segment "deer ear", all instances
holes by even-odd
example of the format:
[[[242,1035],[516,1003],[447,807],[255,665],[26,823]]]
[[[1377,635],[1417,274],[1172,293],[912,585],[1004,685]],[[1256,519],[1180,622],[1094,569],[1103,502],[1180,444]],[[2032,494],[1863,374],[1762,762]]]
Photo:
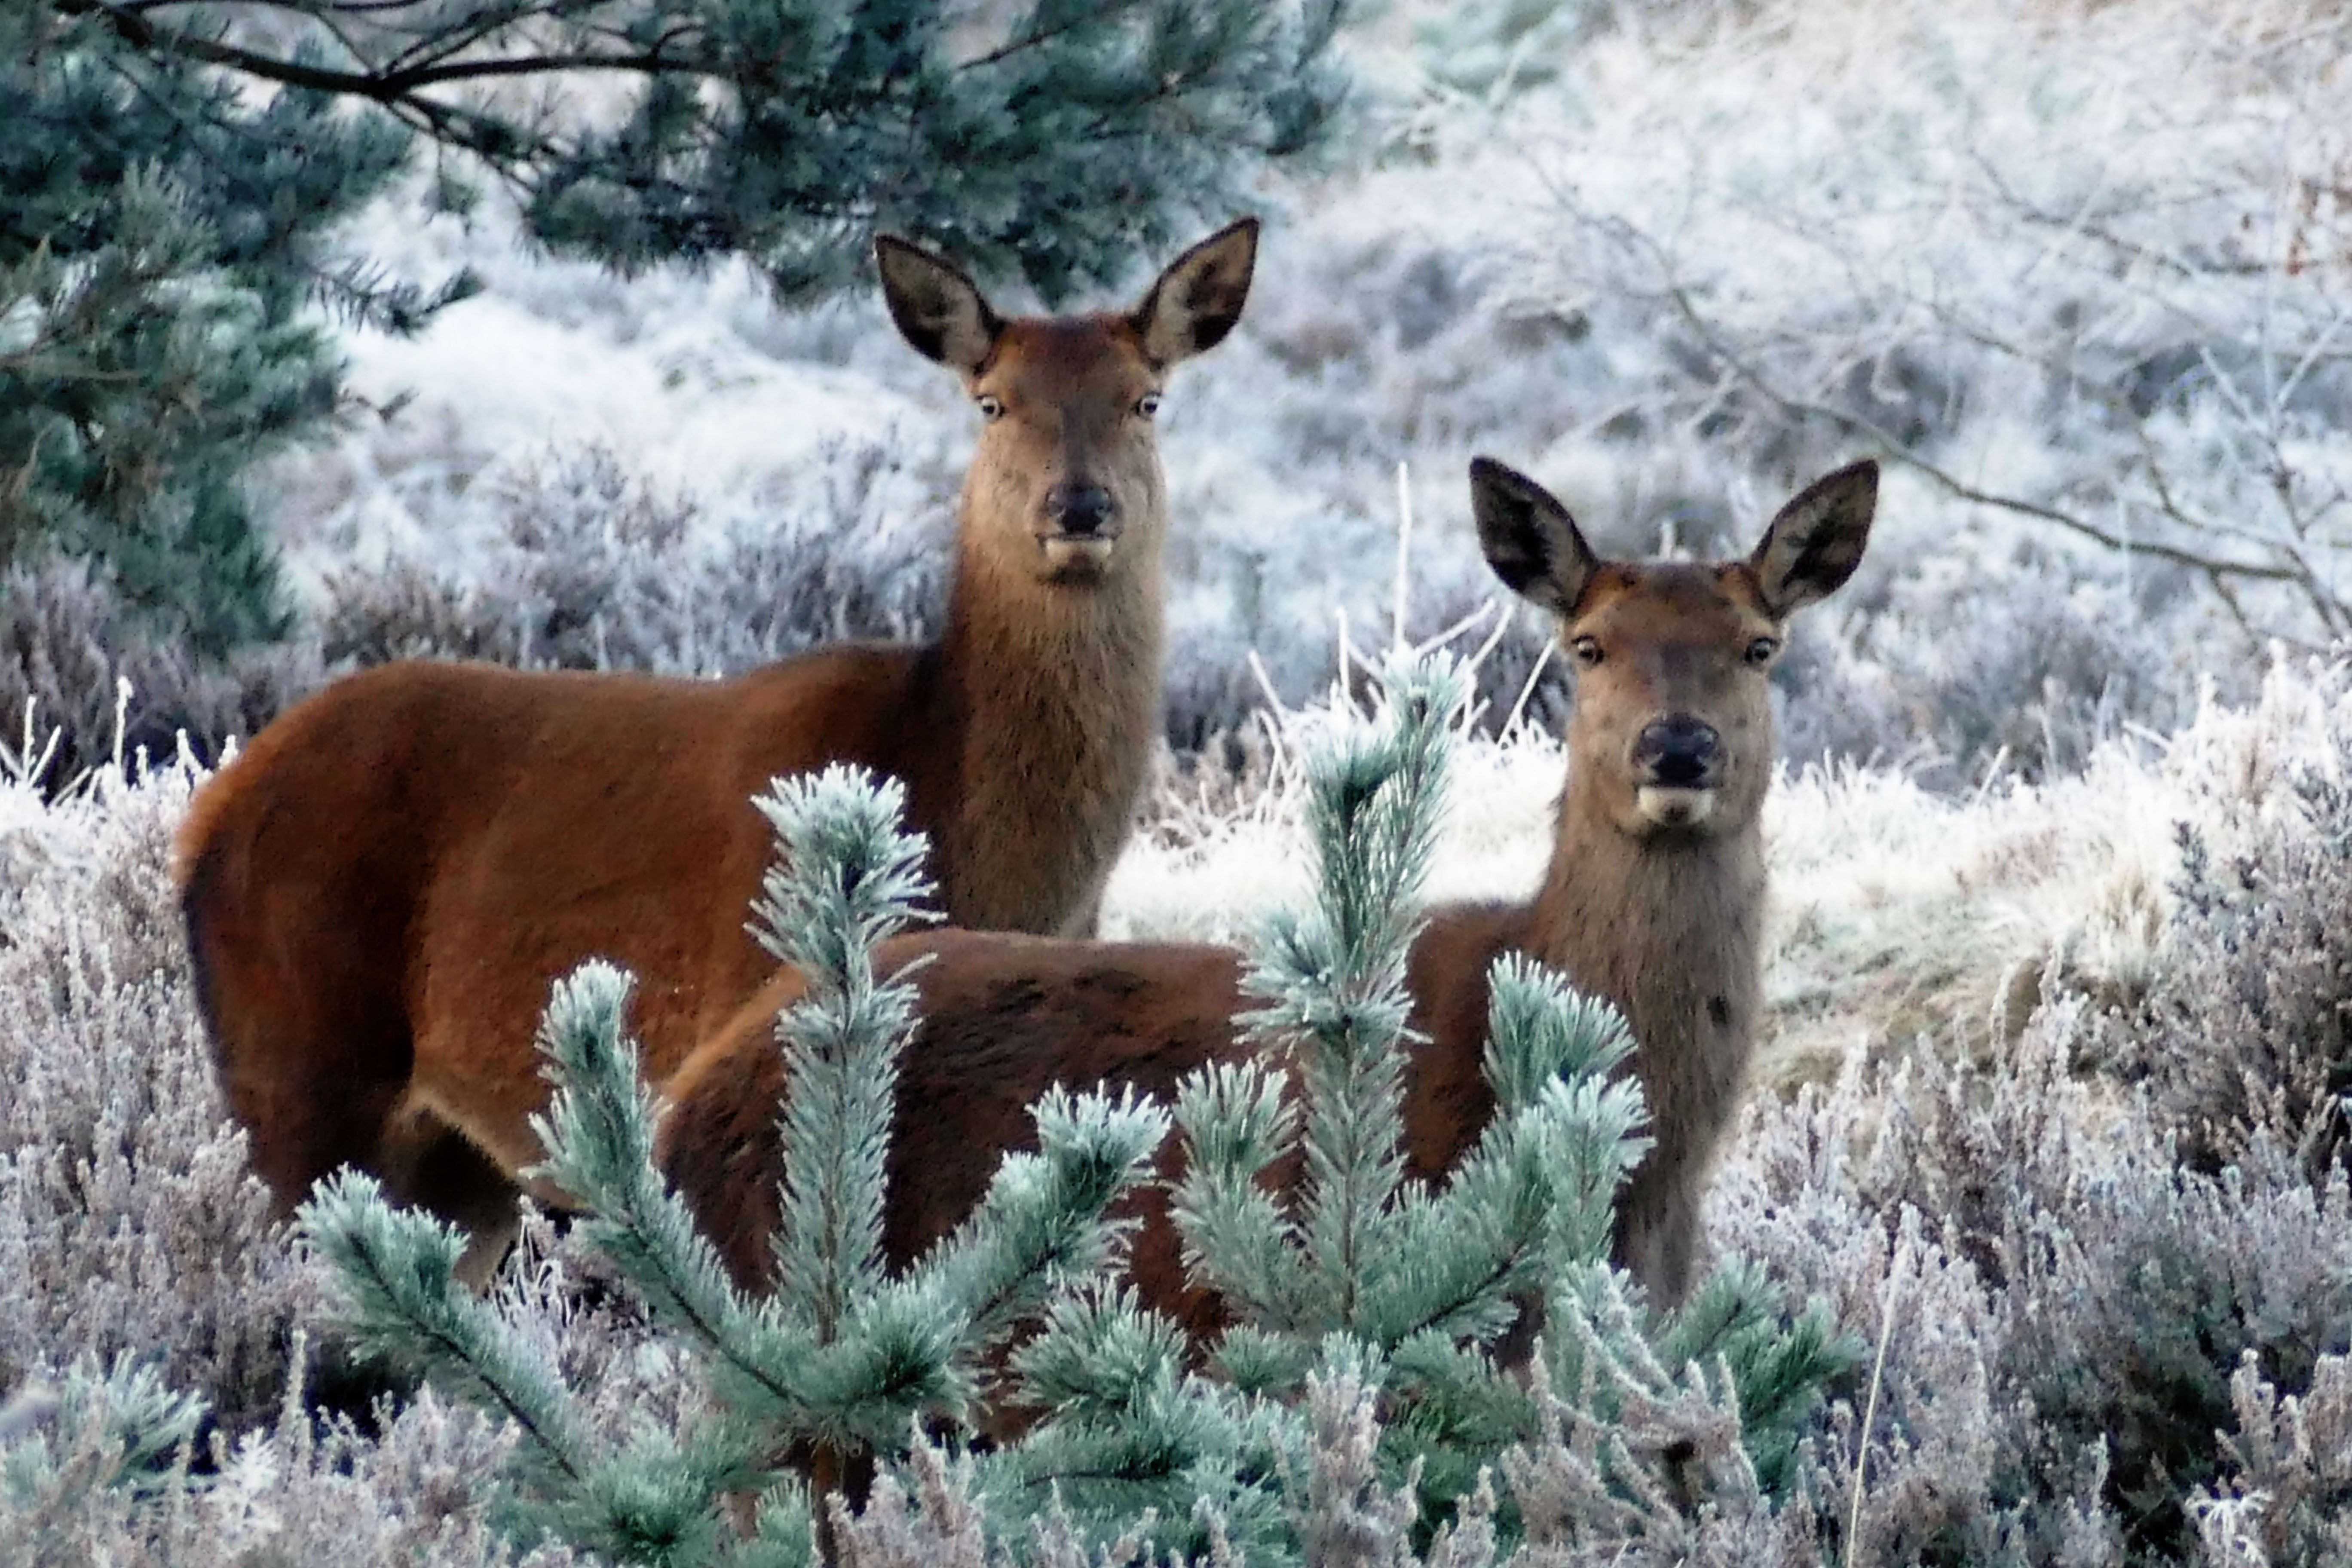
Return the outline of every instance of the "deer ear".
[[[1191,247],[1169,266],[1130,315],[1130,322],[1140,337],[1147,358],[1164,366],[1208,350],[1223,341],[1240,318],[1251,282],[1259,231],[1259,219],[1248,216]]]
[[[1505,584],[1531,602],[1562,616],[1570,613],[1600,563],[1563,506],[1547,489],[1516,470],[1487,457],[1473,458],[1470,473],[1474,512],[1485,557]]]
[[[876,257],[889,312],[902,335],[920,353],[969,375],[974,373],[988,360],[1003,323],[968,277],[957,268],[923,248],[888,235],[876,238]]]
[[[1781,618],[1832,594],[1851,577],[1863,558],[1874,512],[1878,477],[1877,463],[1866,460],[1840,469],[1811,484],[1780,510],[1748,561],[1768,610]]]

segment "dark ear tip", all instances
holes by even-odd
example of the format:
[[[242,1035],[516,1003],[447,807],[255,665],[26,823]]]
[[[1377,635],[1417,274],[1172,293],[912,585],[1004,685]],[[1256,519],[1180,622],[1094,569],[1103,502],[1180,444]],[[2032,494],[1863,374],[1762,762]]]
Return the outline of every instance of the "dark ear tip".
[[[1241,259],[1243,267],[1253,271],[1260,237],[1261,221],[1255,215],[1249,215],[1231,223],[1202,243],[1203,248],[1215,248],[1236,244],[1244,253]]]
[[[1229,268],[1237,265],[1244,274],[1254,272],[1261,226],[1260,219],[1252,214],[1227,225],[1189,248],[1174,266],[1193,258],[1207,260],[1213,258],[1216,265]]]
[[[1499,460],[1485,455],[1476,455],[1470,459],[1469,477],[1474,487],[1484,488],[1498,485],[1525,484],[1525,476]]]
[[[935,263],[939,260],[921,246],[896,235],[876,234],[873,243],[873,252],[877,270],[887,279],[896,270],[910,264],[919,267],[927,262]]]
[[[1497,503],[1523,506],[1559,505],[1547,489],[1523,472],[1497,459],[1482,455],[1473,457],[1468,471],[1475,506],[1481,507]]]

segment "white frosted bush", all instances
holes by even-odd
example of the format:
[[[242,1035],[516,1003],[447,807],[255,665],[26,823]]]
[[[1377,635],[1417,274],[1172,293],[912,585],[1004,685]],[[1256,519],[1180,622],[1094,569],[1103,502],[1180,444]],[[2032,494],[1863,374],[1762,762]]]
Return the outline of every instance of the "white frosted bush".
[[[810,462],[793,492],[767,506],[738,504],[717,519],[688,490],[662,491],[602,446],[557,451],[503,470],[487,484],[488,524],[472,563],[454,563],[447,550],[424,547],[329,571],[317,626],[322,658],[335,667],[417,657],[484,658],[528,668],[633,669],[694,676],[735,673],[825,642],[868,636],[910,640],[934,631],[946,571],[940,518],[926,509],[898,518],[882,509],[908,489],[901,458],[872,441],[838,443]]]
[[[0,1388],[57,1370],[82,1353],[146,1357],[174,1387],[202,1395],[229,1428],[241,1430],[273,1407],[286,1363],[288,1329],[314,1301],[311,1272],[292,1258],[266,1190],[247,1168],[244,1137],[229,1124],[194,999],[175,891],[166,875],[166,847],[197,774],[184,764],[142,770],[135,760],[127,773],[106,768],[69,799],[41,807],[25,784],[0,784],[0,822],[17,825],[0,836]]]
[[[308,637],[242,647],[219,659],[210,659],[145,622],[89,562],[33,555],[0,566],[0,753],[22,752],[29,731],[32,754],[49,753],[45,783],[59,786],[122,754],[172,755],[183,733],[197,756],[209,762],[233,739],[250,734],[322,679],[317,647]]]
[[[2070,1078],[2067,1065],[2085,1041],[2081,1005],[2045,1007],[2004,1066],[1982,1072],[1935,1055],[1759,1107],[1713,1196],[1716,1244],[1829,1297],[1847,1327],[1885,1341],[1884,1367],[1831,1414],[1819,1450],[1822,1488],[1868,1455],[1860,1539],[1868,1560],[1899,1560],[1930,1550],[1969,1563],[2046,1559],[2105,1542],[2087,1562],[2187,1548],[2195,1489],[2220,1483],[2241,1354],[2300,1394],[2352,1345],[2352,1197],[2342,1169],[2316,1191],[2275,1145],[2256,1145],[2246,1164],[2215,1178],[2182,1169],[2142,1106],[2107,1081]],[[1866,1444],[1860,1423],[1866,1401],[1876,1405]]]
[[[314,1425],[294,1407],[274,1431],[253,1431],[233,1441],[223,1435],[152,1465],[126,1468],[102,1422],[77,1422],[35,1438],[43,1452],[22,1444],[0,1457],[0,1568],[97,1563],[130,1568],[568,1568],[580,1560],[559,1547],[518,1552],[492,1531],[477,1484],[512,1445],[512,1436],[466,1410],[446,1408],[426,1393],[390,1419],[379,1437],[362,1438],[345,1421]]]

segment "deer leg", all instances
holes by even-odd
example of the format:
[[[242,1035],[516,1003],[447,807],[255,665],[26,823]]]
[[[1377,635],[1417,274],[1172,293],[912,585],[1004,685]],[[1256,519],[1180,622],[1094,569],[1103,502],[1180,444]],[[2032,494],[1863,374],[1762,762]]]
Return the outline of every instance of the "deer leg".
[[[373,1154],[404,1089],[409,1055],[405,1026],[396,1011],[314,1008],[290,1016],[290,1026],[280,1026],[267,1013],[231,1006],[217,1009],[214,1021],[215,1059],[229,1110],[247,1133],[250,1163],[288,1213],[307,1198],[317,1182],[345,1164],[371,1167]],[[319,1048],[321,1040],[337,1041],[334,1050]]]
[[[1635,1171],[1618,1199],[1612,1259],[1642,1283],[1653,1307],[1663,1310],[1679,1305],[1688,1291],[1699,1247],[1701,1191],[1696,1184],[1678,1175],[1663,1177],[1646,1162]]]
[[[467,1232],[467,1243],[456,1269],[459,1281],[478,1290],[485,1289],[520,1230],[520,1190],[497,1163],[433,1110],[410,1097],[386,1122],[372,1164],[385,1184],[388,1194],[403,1204],[421,1208]]]

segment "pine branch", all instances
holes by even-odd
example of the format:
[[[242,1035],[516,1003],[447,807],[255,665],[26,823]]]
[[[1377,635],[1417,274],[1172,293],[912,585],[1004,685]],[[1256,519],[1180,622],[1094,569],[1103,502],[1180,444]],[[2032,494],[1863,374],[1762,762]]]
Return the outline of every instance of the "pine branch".
[[[1147,1178],[1152,1159],[1169,1129],[1169,1115],[1156,1105],[1128,1091],[1115,1100],[1098,1092],[1072,1097],[1057,1087],[1032,1109],[1041,1152],[1007,1155],[975,1214],[927,1258],[908,1288],[929,1310],[955,1315],[976,1350],[992,1349],[1036,1310],[1055,1286],[1104,1277],[1119,1258],[1121,1240],[1132,1222],[1106,1223],[1103,1214]]]
[[[1450,664],[1405,661],[1392,666],[1383,681],[1383,727],[1349,727],[1310,773],[1308,811],[1320,895],[1305,918],[1275,920],[1262,931],[1242,988],[1273,1005],[1244,1018],[1255,1039],[1297,1052],[1305,1107],[1300,1151],[1306,1169],[1298,1186],[1307,1310],[1347,1325],[1357,1321],[1395,1250],[1394,1199],[1402,1178],[1402,1050],[1410,1003],[1402,988],[1406,956],[1420,922],[1417,897],[1434,846],[1452,720],[1463,689]]]
[[[548,1112],[530,1121],[548,1157],[525,1175],[551,1182],[572,1194],[589,1211],[576,1225],[582,1239],[613,1259],[657,1316],[717,1361],[738,1402],[789,1409],[809,1402],[807,1365],[817,1349],[814,1337],[745,1304],[733,1289],[718,1257],[655,1166],[654,1101],[639,1073],[637,1050],[623,1031],[631,981],[625,971],[593,961],[557,984],[541,1026],[539,1043],[554,1094]]]
[[[530,1456],[577,1487],[592,1469],[591,1442],[578,1422],[571,1394],[557,1373],[519,1338],[493,1310],[455,1282],[455,1269],[466,1242],[463,1235],[426,1215],[392,1208],[373,1177],[345,1169],[326,1179],[297,1213],[297,1231],[331,1264],[342,1296],[338,1323],[362,1352],[386,1356],[512,1419],[529,1440]]]
[[[310,90],[360,98],[389,106],[412,101],[421,90],[438,85],[585,71],[617,71],[646,76],[707,74],[708,68],[666,56],[661,46],[629,53],[586,52],[504,56],[379,70],[341,71],[263,53],[149,20],[153,6],[131,6],[107,0],[48,0],[62,15],[100,17],[131,46],[208,65],[227,67],[264,80]],[[435,113],[464,113],[437,103],[430,107]]]
[[[1171,1218],[1182,1240],[1184,1266],[1194,1278],[1211,1279],[1241,1321],[1290,1329],[1301,1325],[1307,1283],[1298,1262],[1298,1234],[1288,1216],[1258,1177],[1291,1152],[1297,1136],[1297,1114],[1288,1097],[1286,1075],[1254,1061],[1213,1065],[1180,1084],[1176,1121],[1187,1142],[1186,1169],[1172,1195]]]
[[[881,1280],[881,1236],[898,1058],[914,1026],[914,987],[904,973],[879,982],[873,970],[873,949],[917,918],[913,903],[932,889],[920,869],[927,844],[921,836],[899,831],[905,788],[896,778],[877,781],[862,768],[835,764],[813,778],[778,779],[755,803],[775,829],[780,853],[753,907],[761,945],[805,976],[807,994],[777,1021],[791,1091],[781,1121],[786,1162],[776,1254],[780,1296],[814,1321],[820,1343],[836,1338],[853,1299],[871,1295]]]

